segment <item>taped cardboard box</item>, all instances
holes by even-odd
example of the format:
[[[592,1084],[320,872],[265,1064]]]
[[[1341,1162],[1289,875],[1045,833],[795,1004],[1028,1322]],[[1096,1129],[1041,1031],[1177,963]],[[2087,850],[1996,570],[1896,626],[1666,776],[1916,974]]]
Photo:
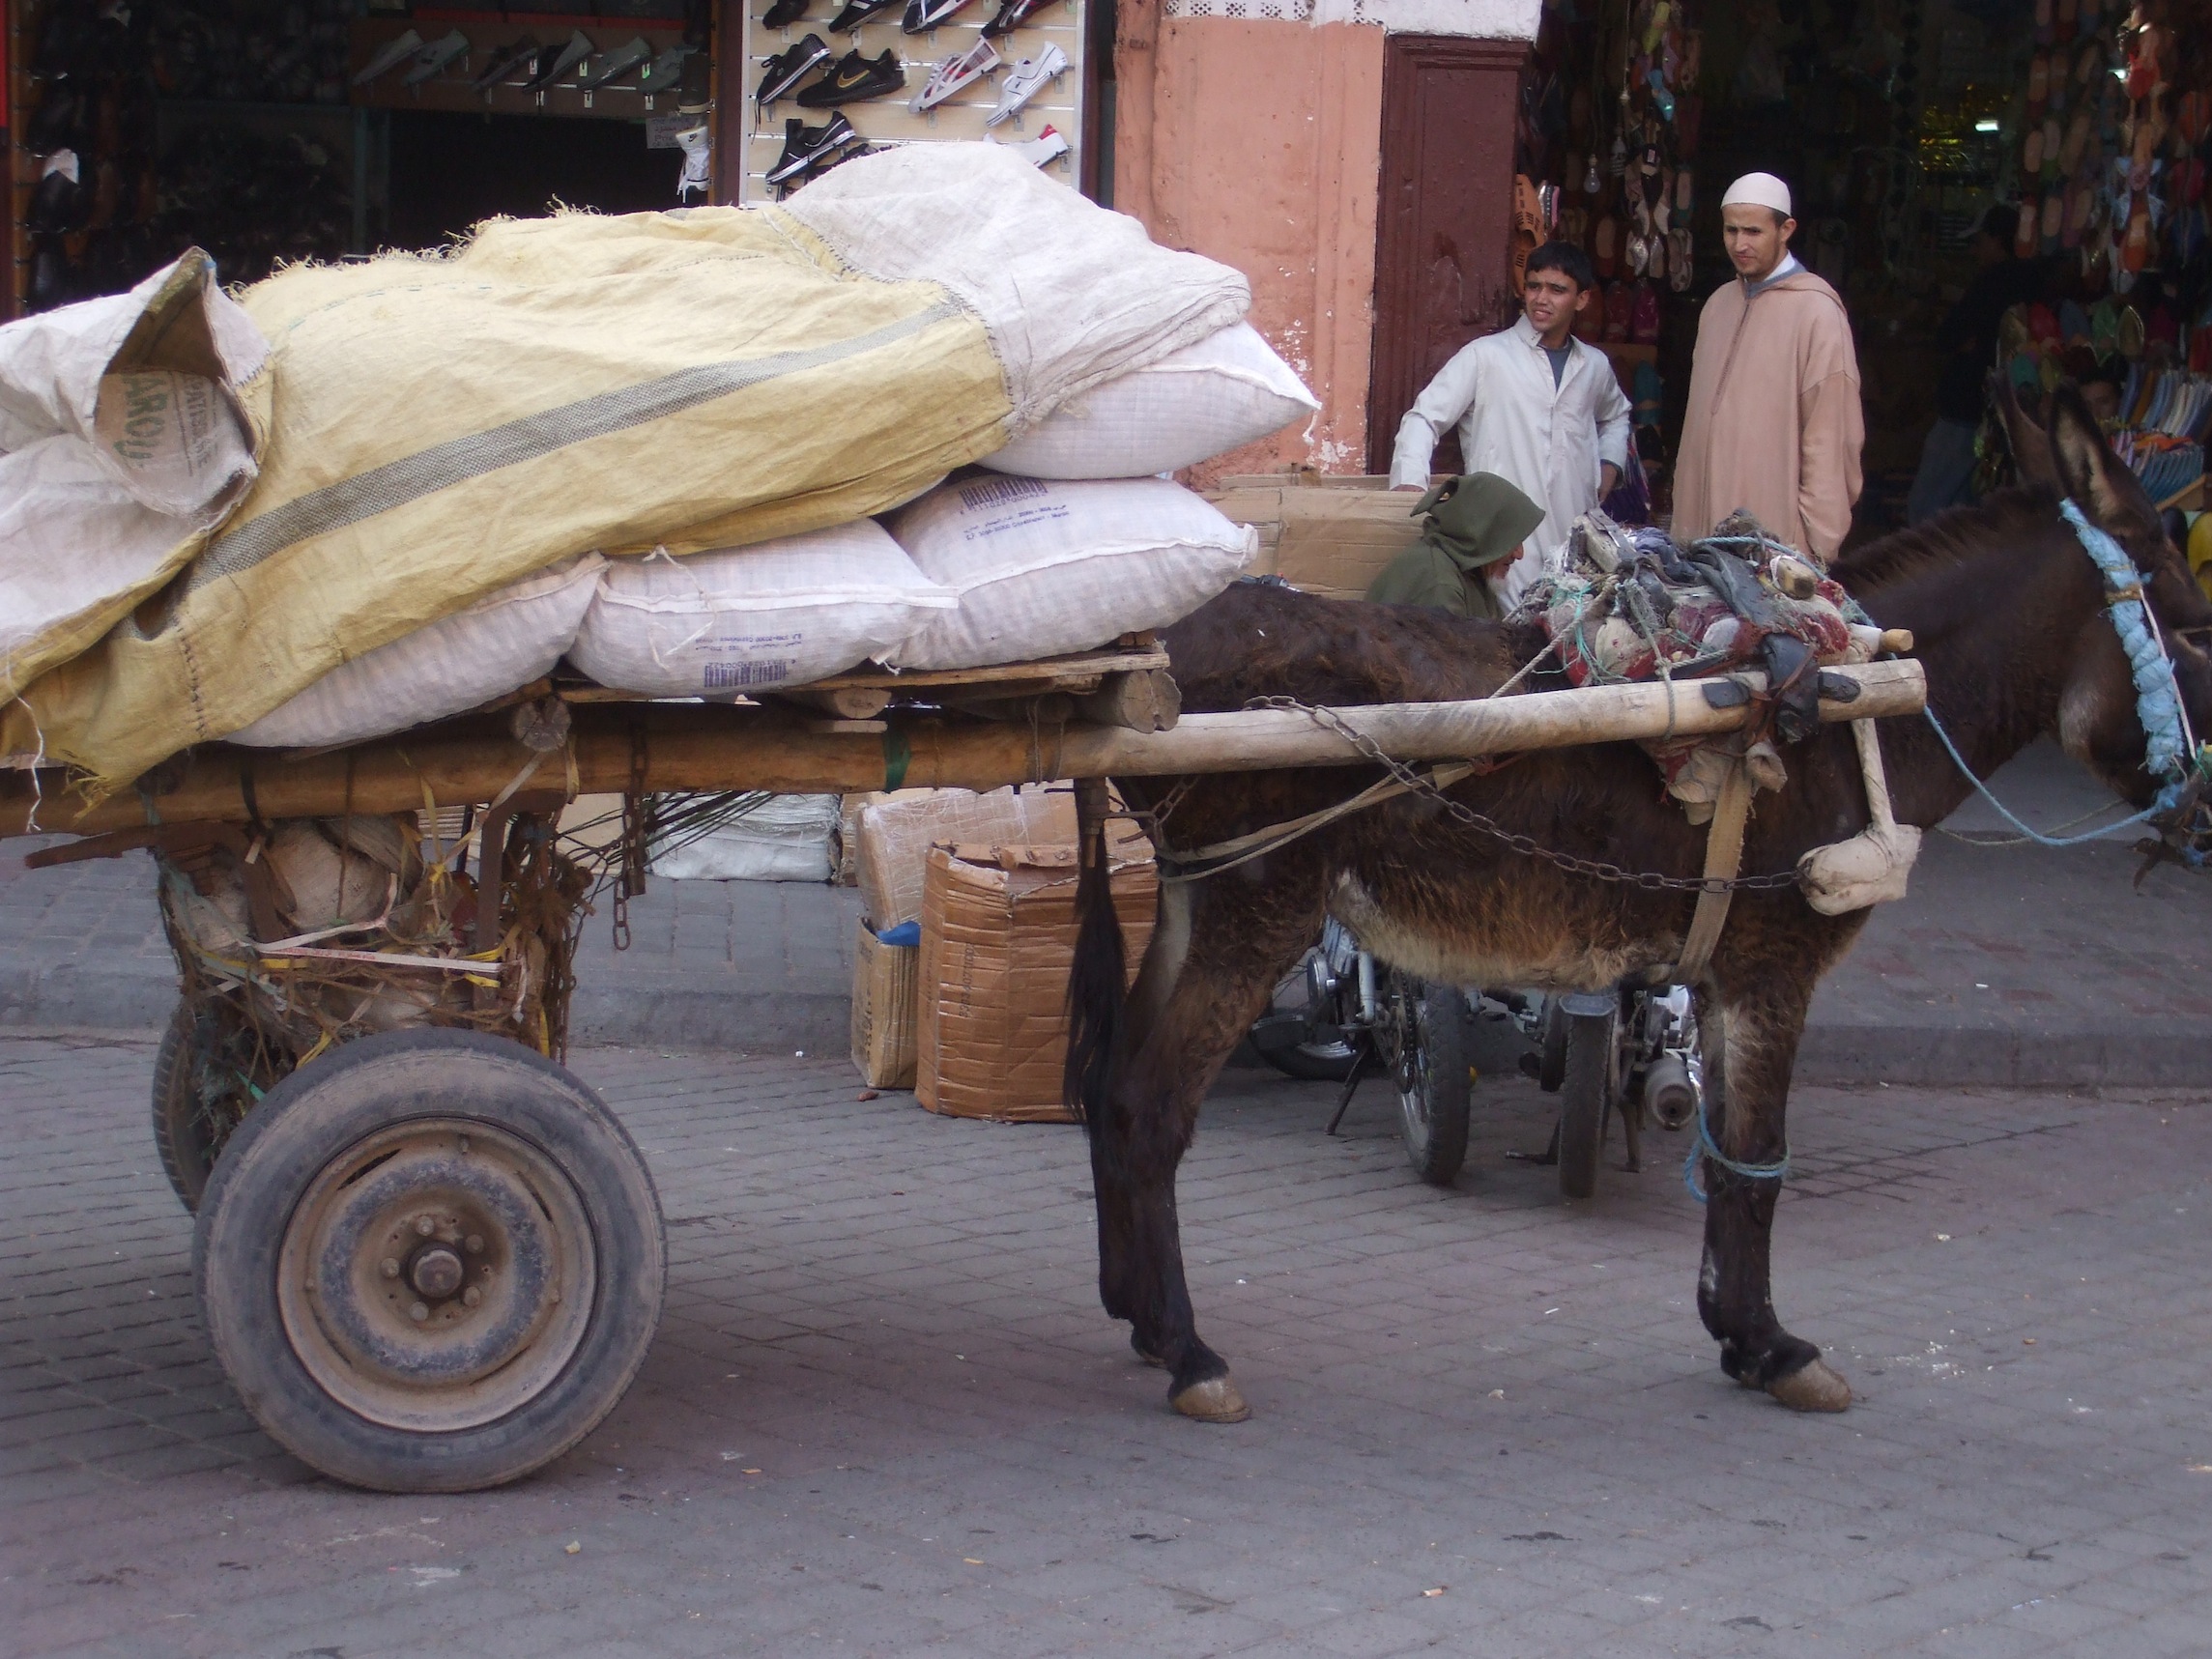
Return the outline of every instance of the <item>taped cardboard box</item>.
[[[855,952],[850,1022],[851,1056],[866,1085],[873,1088],[911,1089],[915,1086],[917,1063],[917,974],[919,947],[884,944],[865,922],[860,923]]]
[[[917,1096],[923,1105],[941,1114],[1014,1122],[1073,1122],[1060,1097],[1067,1042],[1066,995],[1076,938],[1077,852],[1074,847],[968,846],[934,847],[929,854],[918,973]],[[1110,883],[1132,980],[1151,936],[1156,911],[1157,876],[1147,860],[1115,864]]]
[[[1206,496],[1225,516],[1257,530],[1260,550],[1249,568],[1250,574],[1276,574],[1302,590],[1333,598],[1358,600],[1390,561],[1419,539],[1421,523],[1410,515],[1418,495],[1390,491],[1387,475],[1333,476],[1296,472],[1228,477]]]
[[[911,790],[878,798],[863,808],[857,817],[855,872],[867,919],[882,930],[922,916],[926,867],[930,848],[938,844],[991,845],[1073,846],[1077,837],[1072,791],[1032,786],[1018,791],[1010,787],[983,793],[961,789]]]

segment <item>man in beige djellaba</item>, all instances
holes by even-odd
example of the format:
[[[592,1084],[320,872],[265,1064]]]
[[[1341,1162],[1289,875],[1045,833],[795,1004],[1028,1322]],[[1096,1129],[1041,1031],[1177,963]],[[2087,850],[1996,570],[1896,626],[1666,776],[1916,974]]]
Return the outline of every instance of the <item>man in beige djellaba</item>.
[[[1770,173],[1752,173],[1731,185],[1722,205],[1723,238],[1737,276],[1712,294],[1702,307],[1685,422],[1676,466],[1672,533],[1683,545],[1705,535],[1733,511],[1747,510],[1773,535],[1825,565],[1835,558],[1851,527],[1852,510],[1861,491],[1864,431],[1858,370],[1848,313],[1835,290],[1788,252],[1795,226],[1787,184]]]

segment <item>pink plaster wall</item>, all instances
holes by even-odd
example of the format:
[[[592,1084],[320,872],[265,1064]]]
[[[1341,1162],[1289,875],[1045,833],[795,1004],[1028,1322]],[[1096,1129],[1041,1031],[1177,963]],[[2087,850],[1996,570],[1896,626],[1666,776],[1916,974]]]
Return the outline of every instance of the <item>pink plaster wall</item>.
[[[1332,473],[1363,471],[1371,344],[1385,35],[1380,28],[1250,19],[1161,17],[1159,0],[1124,0],[1116,54],[1115,207],[1141,219],[1157,242],[1214,257],[1246,272],[1254,293],[1250,320],[1323,402],[1318,419],[1193,469],[1193,481],[1305,465]]]

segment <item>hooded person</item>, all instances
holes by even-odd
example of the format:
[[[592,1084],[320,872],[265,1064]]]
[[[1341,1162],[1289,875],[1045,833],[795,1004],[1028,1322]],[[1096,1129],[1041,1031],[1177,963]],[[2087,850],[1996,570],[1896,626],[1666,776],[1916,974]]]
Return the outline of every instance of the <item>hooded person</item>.
[[[1530,536],[1544,520],[1546,510],[1501,475],[1480,472],[1450,479],[1428,490],[1411,510],[1425,519],[1422,539],[1395,558],[1376,578],[1365,594],[1369,601],[1425,606],[1465,617],[1498,620],[1506,613],[1497,586]]]
[[[1737,277],[1710,295],[1701,311],[1684,427],[1675,469],[1673,536],[1682,546],[1710,532],[1716,523],[1738,509],[1746,509],[1770,532],[1825,566],[1842,547],[1862,484],[1860,458],[1864,436],[1857,365],[1848,313],[1832,286],[1800,265],[1787,247],[1795,226],[1787,186],[1772,174],[1752,173],[1735,182],[1722,199],[1723,237]]]

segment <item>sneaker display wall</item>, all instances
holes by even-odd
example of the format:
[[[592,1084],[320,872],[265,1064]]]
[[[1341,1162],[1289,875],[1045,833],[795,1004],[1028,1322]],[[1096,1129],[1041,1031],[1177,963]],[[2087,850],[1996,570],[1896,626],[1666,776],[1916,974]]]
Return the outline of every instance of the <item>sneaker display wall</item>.
[[[747,87],[762,93],[746,107],[745,175],[738,186],[739,200],[777,200],[841,162],[883,146],[990,138],[1020,148],[1050,178],[1077,187],[1082,177],[1084,9],[1092,0],[749,0],[745,43]],[[817,111],[843,116],[838,127]]]

